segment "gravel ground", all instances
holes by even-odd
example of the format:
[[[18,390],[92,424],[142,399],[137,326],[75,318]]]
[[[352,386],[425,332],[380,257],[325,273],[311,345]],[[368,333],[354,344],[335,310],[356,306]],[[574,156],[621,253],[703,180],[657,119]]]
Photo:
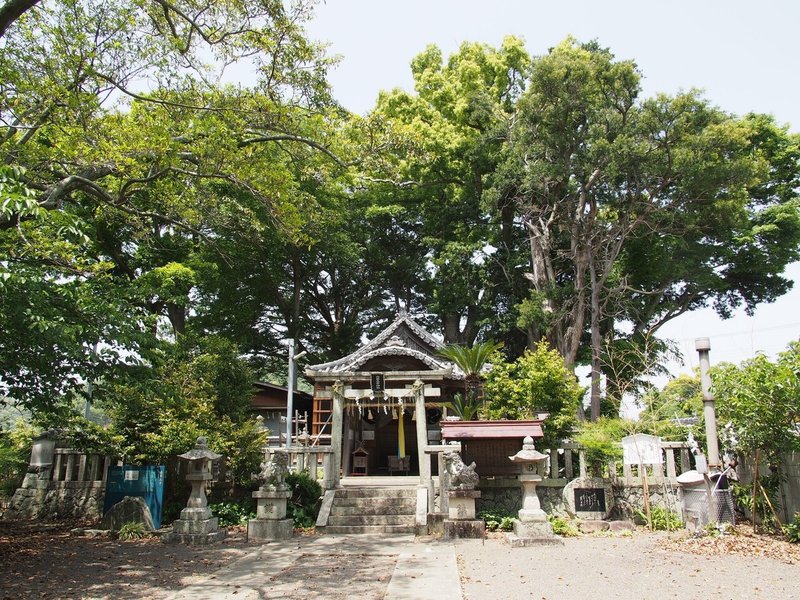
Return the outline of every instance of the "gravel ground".
[[[651,534],[642,531],[627,537],[586,536],[564,539],[564,546],[548,546],[512,549],[501,537],[457,542],[456,548],[464,596],[468,600],[485,600],[530,598],[552,600],[604,598],[650,600],[670,598],[757,599],[779,600],[800,598],[800,548],[765,536],[753,537],[745,533],[695,540],[682,534]]]
[[[500,534],[485,540],[459,540],[454,542],[465,600],[520,598],[558,600],[603,598],[634,599],[694,598],[783,600],[800,598],[800,547],[766,536],[753,536],[749,528],[740,527],[735,535],[696,539],[680,534],[650,534],[642,530],[628,537],[590,536],[566,539],[564,545],[512,549]],[[245,543],[243,532],[235,530],[223,544],[201,549],[163,544],[155,538],[133,542],[71,536],[67,525],[0,523],[0,600],[24,598],[110,598],[124,600],[144,597],[162,599],[243,557],[258,562],[253,554],[260,546]],[[397,557],[388,540],[378,540],[372,546],[337,540],[338,545],[325,552],[311,536],[290,542],[299,559],[271,572],[251,572],[263,585],[269,598],[311,599],[316,598],[383,598]],[[421,538],[416,541],[422,552],[432,541]]]

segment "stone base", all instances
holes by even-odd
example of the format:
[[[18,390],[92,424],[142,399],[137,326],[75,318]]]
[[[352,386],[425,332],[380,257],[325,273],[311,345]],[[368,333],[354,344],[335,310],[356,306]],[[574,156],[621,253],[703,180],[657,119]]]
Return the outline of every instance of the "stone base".
[[[485,531],[485,523],[482,519],[474,520],[459,520],[443,519],[443,539],[479,539],[484,537]]]
[[[564,543],[560,537],[555,536],[545,537],[547,536],[535,537],[520,537],[513,533],[508,533],[506,536],[507,541],[512,548],[526,547],[548,545],[563,545]]]
[[[200,520],[193,520],[179,519],[173,522],[173,531],[177,534],[204,535],[212,534],[219,530],[218,521],[217,516],[212,518]]]
[[[170,533],[165,534],[160,537],[161,541],[167,543],[180,543],[188,545],[210,545],[221,541],[226,538],[227,529],[223,528],[210,533],[201,534],[183,533],[178,533],[174,531]]]
[[[291,539],[293,535],[293,518],[276,520],[268,519],[252,519],[248,521],[247,532],[247,541],[280,540]]]
[[[609,522],[600,520],[581,520],[578,525],[579,530],[583,533],[594,533],[609,530]]]
[[[609,521],[609,530],[614,532],[625,531],[635,531],[636,527],[633,521],[627,520],[619,520],[615,521]]]
[[[444,526],[443,524],[445,516],[443,513],[427,513],[427,535],[444,535]]]
[[[553,536],[551,524],[547,520],[541,521],[521,521],[518,519],[513,520],[513,533],[519,537],[532,537]]]
[[[201,508],[183,508],[180,514],[180,520],[185,521],[200,521],[209,520],[213,518],[211,509],[206,506]]]

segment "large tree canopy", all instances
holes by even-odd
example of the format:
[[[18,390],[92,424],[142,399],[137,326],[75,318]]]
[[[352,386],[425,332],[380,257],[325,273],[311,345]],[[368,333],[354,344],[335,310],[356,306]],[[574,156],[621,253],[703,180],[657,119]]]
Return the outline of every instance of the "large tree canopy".
[[[599,374],[616,362],[605,355],[650,339],[663,323],[688,310],[712,303],[724,317],[741,304],[749,310],[784,293],[791,285],[781,274],[785,264],[798,258],[798,138],[764,115],[732,116],[712,106],[697,93],[642,98],[636,64],[616,60],[608,49],[567,39],[544,56],[530,57],[519,38],[506,38],[500,48],[466,42],[449,58],[431,46],[412,61],[415,90],[382,92],[370,115],[348,115],[329,95],[325,49],[307,39],[302,24],[311,14],[310,2],[54,0],[28,2],[0,2],[0,274],[0,387],[8,399],[45,414],[69,405],[87,382],[122,378],[146,364],[155,369],[180,339],[216,336],[232,341],[262,378],[276,373],[287,336],[321,360],[343,356],[403,306],[452,343],[471,345],[482,339],[501,339],[511,360],[546,339],[570,366],[590,360],[594,369],[594,408],[599,410]],[[247,65],[252,78],[237,85],[221,84],[223,71],[232,64]]]

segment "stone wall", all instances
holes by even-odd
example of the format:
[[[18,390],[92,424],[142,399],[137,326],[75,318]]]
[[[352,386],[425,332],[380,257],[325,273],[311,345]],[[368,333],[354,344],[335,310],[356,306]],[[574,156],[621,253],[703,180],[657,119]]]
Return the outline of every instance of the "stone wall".
[[[522,490],[520,483],[515,477],[498,477],[489,479],[481,479],[478,488],[481,492],[481,496],[476,503],[477,512],[499,510],[514,514],[521,508]],[[644,510],[644,500],[643,487],[639,485],[626,485],[613,483],[612,488],[615,506],[611,513],[611,519],[629,519],[634,517],[637,510]],[[567,514],[563,498],[563,491],[567,480],[546,480],[536,488],[543,511],[551,515],[565,516]],[[667,485],[666,495],[663,485],[651,483],[649,487],[651,507],[660,506],[680,514],[677,486]]]
[[[98,520],[102,517],[105,492],[105,481],[78,482],[72,481],[50,481],[38,479],[35,474],[28,474],[25,479],[21,488],[17,489],[3,515],[3,519],[31,519],[52,520],[68,518],[87,520]]]

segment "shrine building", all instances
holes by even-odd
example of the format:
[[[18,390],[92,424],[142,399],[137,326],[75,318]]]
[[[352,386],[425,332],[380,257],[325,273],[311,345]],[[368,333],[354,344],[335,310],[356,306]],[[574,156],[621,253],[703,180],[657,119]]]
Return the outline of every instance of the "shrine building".
[[[419,475],[422,479],[429,478],[436,469],[429,455],[419,450],[430,444],[440,444],[444,402],[449,402],[455,392],[464,392],[464,374],[451,362],[438,355],[443,345],[403,311],[384,331],[354,352],[337,360],[307,367],[304,374],[313,384],[312,419],[311,437],[323,444],[329,443],[334,449],[335,471],[347,476],[360,475]]]

